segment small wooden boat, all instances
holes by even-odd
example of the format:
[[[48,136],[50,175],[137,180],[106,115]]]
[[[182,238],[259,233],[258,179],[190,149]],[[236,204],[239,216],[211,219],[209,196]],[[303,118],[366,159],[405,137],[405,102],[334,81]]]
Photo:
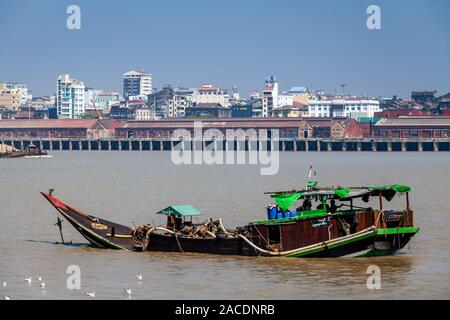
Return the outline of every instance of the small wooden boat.
[[[25,150],[14,150],[6,152],[0,153],[0,158],[49,158],[53,157],[46,152],[46,151],[39,149],[34,145],[30,143]]]
[[[81,212],[53,196],[51,193],[41,193],[65,219],[71,224],[95,247],[136,251],[185,252],[254,256],[319,257],[350,257],[390,255],[403,248],[420,229],[413,223],[413,213],[409,204],[410,186],[396,185],[357,187],[318,188],[316,182],[305,189],[267,193],[274,199],[276,204],[267,208],[267,219],[251,222],[244,226],[233,229],[226,229],[220,220],[207,219],[203,224],[194,224],[191,218],[202,214],[192,206],[170,206],[157,213],[167,215],[167,226],[144,225],[133,228],[121,225]],[[383,199],[390,201],[397,195],[406,195],[406,208],[402,210],[387,210],[383,208]],[[378,198],[379,208],[374,209],[368,204],[371,198]],[[294,210],[289,210],[297,201],[303,201],[302,205]],[[312,203],[319,203],[318,208],[312,209]],[[357,200],[363,203],[357,205]],[[341,205],[336,205],[337,200]]]

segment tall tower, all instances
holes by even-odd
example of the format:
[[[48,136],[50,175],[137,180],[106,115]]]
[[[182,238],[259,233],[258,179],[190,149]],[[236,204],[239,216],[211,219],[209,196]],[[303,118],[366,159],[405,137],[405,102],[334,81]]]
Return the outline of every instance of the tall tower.
[[[265,78],[265,84],[264,88],[262,92],[262,116],[265,117],[272,117],[272,111],[273,109],[278,107],[278,82],[277,82],[275,77],[274,76],[270,76]]]
[[[123,75],[123,93],[124,97],[128,102],[129,97],[136,96],[147,96],[151,94],[153,89],[152,88],[152,77],[149,73],[142,71],[129,71]]]
[[[57,83],[56,104],[58,117],[61,118],[72,119],[79,118],[85,113],[84,96],[85,87],[83,82],[70,78],[68,74],[64,74],[59,76]]]

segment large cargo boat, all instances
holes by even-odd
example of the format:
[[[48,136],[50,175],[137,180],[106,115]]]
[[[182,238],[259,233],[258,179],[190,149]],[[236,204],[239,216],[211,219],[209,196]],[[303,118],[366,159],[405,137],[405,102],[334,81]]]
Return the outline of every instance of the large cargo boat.
[[[276,203],[266,208],[267,219],[249,222],[246,226],[230,229],[224,228],[222,220],[205,219],[204,223],[198,224],[192,223],[192,217],[202,216],[199,211],[188,205],[169,207],[157,213],[167,215],[167,224],[163,226],[144,225],[132,228],[111,222],[83,212],[56,198],[51,192],[42,194],[65,219],[72,225],[95,247],[136,251],[187,252],[250,256],[321,257],[353,257],[390,255],[403,248],[420,229],[415,225],[409,199],[410,187],[403,185],[395,185],[356,187],[318,187],[316,182],[310,182],[306,189],[267,193]],[[406,207],[401,210],[386,209],[384,201],[390,201],[397,195],[405,197]],[[375,198],[378,208],[371,207]],[[294,209],[296,203],[301,205]]]

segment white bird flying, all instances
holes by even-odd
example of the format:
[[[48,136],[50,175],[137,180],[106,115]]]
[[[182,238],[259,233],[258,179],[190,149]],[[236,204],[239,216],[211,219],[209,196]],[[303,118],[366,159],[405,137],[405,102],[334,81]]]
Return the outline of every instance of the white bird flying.
[[[130,297],[132,293],[132,290],[130,289],[124,289],[125,293],[126,292]]]
[[[45,282],[42,282],[40,285],[40,287],[44,289],[45,287]]]
[[[31,284],[32,280],[32,277],[28,278],[26,278],[23,280],[29,284]]]
[[[86,295],[90,297],[95,297],[95,292],[86,292]]]
[[[7,285],[8,284],[4,281],[2,284],[3,287],[6,287]]]
[[[42,277],[38,277],[37,280],[41,282],[43,281],[43,278]]]
[[[144,279],[143,278],[142,274],[138,274],[137,276],[136,274],[136,278],[140,281]]]
[[[8,296],[4,296],[4,300],[10,300],[12,299]]]

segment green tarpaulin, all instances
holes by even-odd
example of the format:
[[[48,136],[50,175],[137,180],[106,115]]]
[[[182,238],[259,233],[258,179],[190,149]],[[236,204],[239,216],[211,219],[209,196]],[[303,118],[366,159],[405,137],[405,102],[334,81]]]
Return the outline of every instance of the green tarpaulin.
[[[372,186],[369,186],[368,189],[372,191],[381,191],[382,196],[389,201],[393,199],[393,198],[397,192],[403,193],[412,191],[410,187],[405,185],[393,184],[395,185]]]
[[[342,189],[334,189],[334,191],[338,197],[342,199],[343,198],[345,198],[350,192],[350,190],[345,188],[340,188]]]
[[[274,198],[275,201],[278,206],[284,211],[285,211],[299,199],[303,195],[300,193],[295,193],[293,194],[285,194],[275,195]]]

